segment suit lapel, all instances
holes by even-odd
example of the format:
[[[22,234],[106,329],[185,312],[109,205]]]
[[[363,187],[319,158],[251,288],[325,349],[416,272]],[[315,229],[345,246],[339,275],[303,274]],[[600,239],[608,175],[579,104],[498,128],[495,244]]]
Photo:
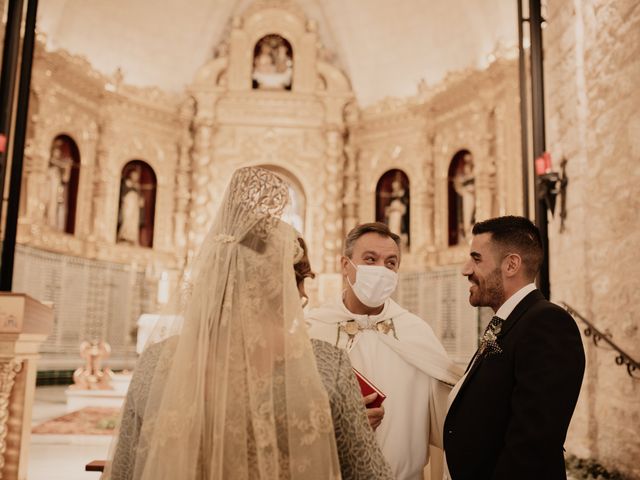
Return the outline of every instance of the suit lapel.
[[[539,290],[536,289],[527,295],[515,308],[505,321],[503,325],[502,330],[498,336],[499,340],[504,338],[526,311],[539,301],[544,299],[544,297]],[[461,396],[463,391],[484,359],[484,355],[476,359],[479,354],[477,349],[470,364],[470,368],[456,396],[451,405],[450,409],[452,409],[457,400]]]

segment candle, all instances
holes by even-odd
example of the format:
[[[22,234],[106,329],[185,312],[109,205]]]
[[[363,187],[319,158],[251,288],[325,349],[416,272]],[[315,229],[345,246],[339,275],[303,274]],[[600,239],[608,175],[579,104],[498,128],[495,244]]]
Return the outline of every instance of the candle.
[[[548,152],[544,152],[543,156],[545,163],[545,173],[548,173],[552,171],[552,163],[551,154]]]
[[[169,300],[169,287],[170,285],[168,273],[164,270],[158,283],[158,287],[157,298],[158,303],[162,305],[166,305]]]

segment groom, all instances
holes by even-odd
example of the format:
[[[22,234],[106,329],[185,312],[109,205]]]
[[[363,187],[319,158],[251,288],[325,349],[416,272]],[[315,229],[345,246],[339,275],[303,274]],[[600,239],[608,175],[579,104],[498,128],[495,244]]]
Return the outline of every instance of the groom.
[[[469,301],[472,306],[490,306],[495,313],[482,338],[481,343],[465,375],[450,394],[450,405],[444,427],[444,446],[449,475],[452,480],[566,480],[563,452],[563,444],[580,389],[585,365],[584,352],[579,331],[572,317],[561,308],[547,301],[533,283],[543,259],[543,249],[538,229],[526,218],[507,216],[492,219],[476,224],[473,229],[470,256],[462,271],[471,283]]]

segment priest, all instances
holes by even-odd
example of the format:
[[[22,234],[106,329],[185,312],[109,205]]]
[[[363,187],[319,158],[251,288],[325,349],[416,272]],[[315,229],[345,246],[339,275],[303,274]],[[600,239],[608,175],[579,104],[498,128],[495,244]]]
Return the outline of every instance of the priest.
[[[451,361],[429,325],[423,320],[400,306],[390,298],[397,285],[397,272],[401,261],[400,238],[384,224],[376,222],[359,225],[348,234],[341,263],[345,287],[342,296],[334,302],[312,310],[308,313],[309,333],[311,337],[327,341],[348,351],[353,367],[384,395],[384,419],[376,431],[377,439],[385,456],[398,480],[423,480],[423,470],[429,459],[429,443],[442,448],[442,431],[449,391],[462,375],[460,369]]]

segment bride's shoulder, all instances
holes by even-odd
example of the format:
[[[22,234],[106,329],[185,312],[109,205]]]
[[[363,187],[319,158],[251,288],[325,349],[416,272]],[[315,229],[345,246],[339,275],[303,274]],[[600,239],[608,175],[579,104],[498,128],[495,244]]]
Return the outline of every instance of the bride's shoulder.
[[[347,355],[344,349],[342,349],[326,341],[315,339],[311,339],[311,342],[318,369],[321,375],[330,378],[335,379],[336,373],[345,366],[350,367],[350,363]]]

